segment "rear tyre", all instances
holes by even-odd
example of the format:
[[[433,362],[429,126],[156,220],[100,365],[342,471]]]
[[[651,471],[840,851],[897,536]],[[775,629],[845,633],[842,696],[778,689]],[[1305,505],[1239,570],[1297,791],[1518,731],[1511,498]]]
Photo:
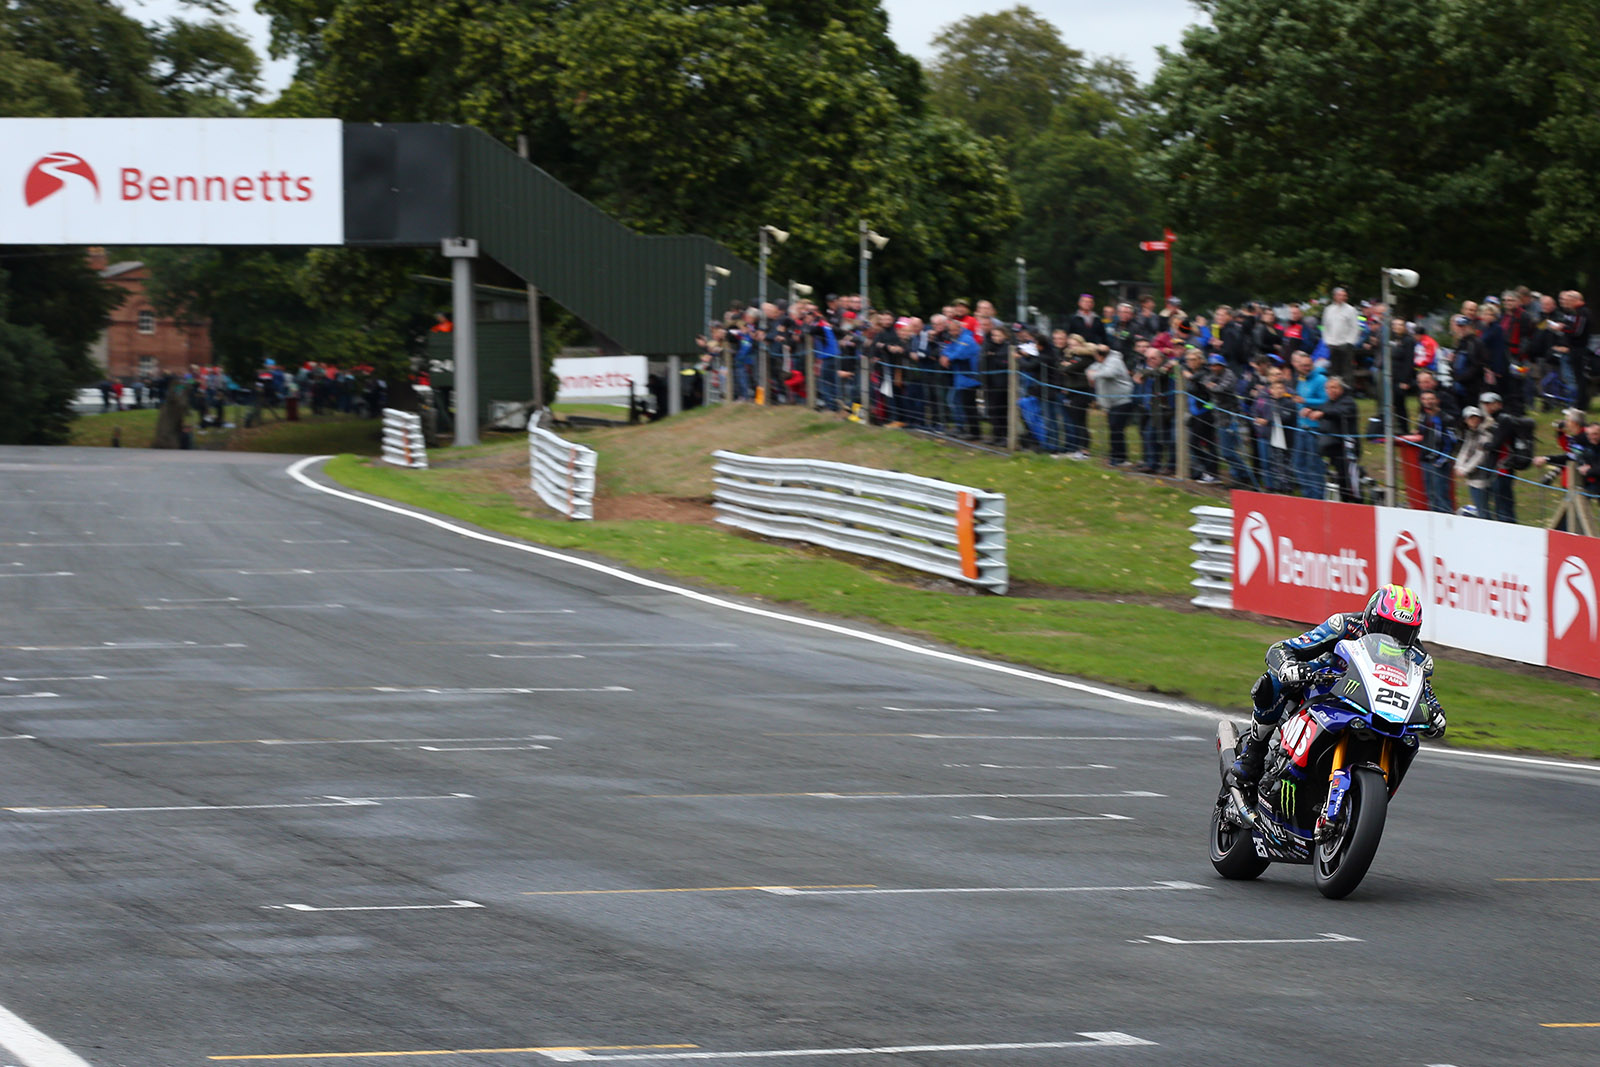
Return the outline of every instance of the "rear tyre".
[[[1225,790],[1219,797],[1212,814],[1210,828],[1210,858],[1215,870],[1225,878],[1235,880],[1250,880],[1259,877],[1269,866],[1270,861],[1255,854],[1253,838],[1247,827],[1226,825],[1223,820],[1223,813],[1228,802],[1228,794]]]
[[[1378,848],[1386,819],[1388,793],[1382,773],[1373,767],[1354,767],[1350,787],[1345,799],[1340,824],[1328,838],[1314,846],[1313,867],[1316,886],[1328,899],[1343,899],[1357,887],[1369,869]]]

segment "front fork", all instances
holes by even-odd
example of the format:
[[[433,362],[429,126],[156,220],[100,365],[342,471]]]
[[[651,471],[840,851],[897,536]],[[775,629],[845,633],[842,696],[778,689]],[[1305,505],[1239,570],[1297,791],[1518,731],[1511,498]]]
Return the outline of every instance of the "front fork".
[[[1316,827],[1316,839],[1320,841],[1324,838],[1327,828],[1337,824],[1351,781],[1351,773],[1348,761],[1348,749],[1349,735],[1345,734],[1340,737],[1334,749],[1329,779],[1328,795],[1323,814],[1319,817]],[[1391,779],[1393,756],[1392,741],[1385,737],[1380,744],[1378,755],[1379,767],[1383,774],[1387,785]]]

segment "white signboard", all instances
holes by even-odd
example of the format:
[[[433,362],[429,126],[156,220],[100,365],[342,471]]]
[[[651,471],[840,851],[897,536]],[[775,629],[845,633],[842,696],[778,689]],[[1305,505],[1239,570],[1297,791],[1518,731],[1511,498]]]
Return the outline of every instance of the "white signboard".
[[[613,356],[609,357],[591,357],[559,358],[554,361],[554,369],[559,380],[558,401],[588,400],[626,403],[631,395],[643,397],[648,389],[648,359],[643,356]]]
[[[0,119],[0,244],[253,245],[338,245],[343,243],[342,122],[332,119],[6,119]]]
[[[1455,647],[1536,664],[1546,663],[1547,633],[1546,530],[1445,514],[1387,508],[1377,508],[1378,583],[1401,583],[1416,589],[1423,598],[1423,638]]]

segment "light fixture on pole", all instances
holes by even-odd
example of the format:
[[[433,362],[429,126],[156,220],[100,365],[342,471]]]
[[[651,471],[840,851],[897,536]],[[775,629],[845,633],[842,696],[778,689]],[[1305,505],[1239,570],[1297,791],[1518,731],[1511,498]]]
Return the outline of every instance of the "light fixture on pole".
[[[870,316],[871,306],[868,289],[868,264],[873,255],[873,249],[882,250],[889,242],[888,238],[869,228],[866,220],[862,219],[859,223],[859,285],[861,304],[861,313],[865,322]]]
[[[812,286],[790,279],[788,283],[788,299],[791,311],[796,303],[801,299],[810,296],[814,291]]]
[[[762,340],[759,348],[758,361],[759,366],[758,373],[761,398],[764,404],[770,395],[769,380],[767,300],[767,279],[768,259],[770,254],[769,237],[782,245],[790,237],[789,232],[770,225],[764,225],[759,228],[759,278],[758,301]]]
[[[1386,504],[1391,507],[1399,507],[1396,483],[1393,395],[1392,379],[1393,373],[1392,359],[1389,350],[1393,343],[1391,328],[1392,302],[1390,284],[1406,289],[1415,288],[1419,282],[1418,272],[1409,269],[1384,267],[1381,272],[1381,298],[1383,307],[1377,356],[1380,368],[1380,403],[1383,414],[1383,429],[1385,448]]]

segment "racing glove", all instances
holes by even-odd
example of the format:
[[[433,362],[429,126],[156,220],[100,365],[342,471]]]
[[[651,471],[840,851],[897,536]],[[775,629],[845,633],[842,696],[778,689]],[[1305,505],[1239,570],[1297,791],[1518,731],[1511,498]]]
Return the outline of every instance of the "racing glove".
[[[1308,664],[1295,660],[1288,660],[1281,665],[1276,672],[1278,680],[1285,689],[1302,689],[1312,672]]]
[[[1447,728],[1445,712],[1430,688],[1424,690],[1424,701],[1430,712],[1429,724],[1421,732],[1422,736],[1432,740],[1440,739],[1445,733]]]

